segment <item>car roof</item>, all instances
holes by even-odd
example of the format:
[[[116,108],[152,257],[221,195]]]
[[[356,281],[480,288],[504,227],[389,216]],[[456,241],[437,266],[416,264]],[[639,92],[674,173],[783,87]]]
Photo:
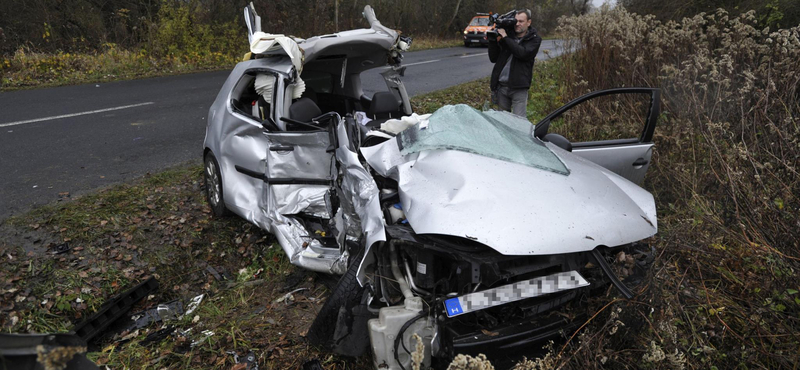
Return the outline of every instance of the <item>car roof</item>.
[[[312,37],[298,42],[298,46],[304,51],[305,64],[324,56],[339,55],[346,55],[348,59],[359,57],[379,52],[384,54],[392,48],[398,35],[396,31],[387,29],[385,30],[372,28],[366,29],[357,29],[330,34]]]
[[[364,16],[371,27],[338,32],[331,34],[316,36],[306,39],[291,37],[302,51],[303,64],[306,65],[323,57],[331,57],[351,59],[362,64],[359,68],[348,68],[348,72],[354,69],[365,70],[386,64],[386,54],[393,48],[399,37],[399,33],[383,25],[378,21],[372,8],[368,4],[364,9]],[[245,20],[248,26],[248,41],[252,41],[252,35],[256,32],[262,32],[261,21],[251,3],[245,9]],[[286,51],[281,48],[260,54],[264,55],[286,55]]]

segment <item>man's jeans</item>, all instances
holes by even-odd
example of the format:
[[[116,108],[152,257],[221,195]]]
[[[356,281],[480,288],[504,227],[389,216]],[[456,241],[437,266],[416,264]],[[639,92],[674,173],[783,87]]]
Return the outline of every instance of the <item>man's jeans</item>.
[[[528,89],[512,89],[502,85],[498,87],[496,94],[497,103],[501,110],[510,111],[515,114],[524,118],[526,118],[526,109],[528,94]]]

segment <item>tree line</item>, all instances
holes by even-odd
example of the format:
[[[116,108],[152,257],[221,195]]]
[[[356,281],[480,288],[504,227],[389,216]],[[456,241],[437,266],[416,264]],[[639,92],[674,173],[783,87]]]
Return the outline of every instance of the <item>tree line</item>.
[[[181,48],[181,42],[190,42],[209,34],[222,35],[244,34],[242,11],[248,0],[29,0],[25,1],[3,0],[0,4],[0,53],[7,56],[22,48],[38,52],[90,52],[111,44],[126,48],[141,47],[156,54],[170,48]],[[503,13],[513,9],[531,9],[533,16],[533,24],[541,34],[550,34],[556,29],[559,16],[584,14],[592,10],[591,0],[442,0],[438,1],[402,0],[258,0],[253,3],[262,19],[264,31],[305,37],[367,26],[361,14],[365,5],[372,5],[382,23],[413,37],[456,38],[476,13]],[[648,0],[618,0],[619,4],[636,13],[654,14],[660,19],[676,19],[721,7],[734,13],[756,9],[763,18],[763,23],[774,27],[797,24],[800,19],[800,6],[796,5],[797,0],[678,0],[670,2],[656,2]]]
[[[124,48],[139,47],[156,50],[160,44],[173,42],[172,38],[196,38],[207,32],[220,34],[235,29],[244,38],[242,10],[249,0],[70,0],[35,0],[21,1],[0,0],[0,54],[9,55],[22,47],[39,52],[83,52],[97,50],[108,44],[113,44]],[[433,1],[411,0],[277,0],[261,1],[255,0],[254,5],[262,20],[264,31],[305,37],[367,26],[361,14],[365,5],[372,5],[382,23],[413,37],[456,38],[476,13],[503,12],[513,9],[530,8],[534,15],[534,23],[541,33],[551,32],[556,28],[558,16],[585,13],[588,9],[589,0],[451,0]]]

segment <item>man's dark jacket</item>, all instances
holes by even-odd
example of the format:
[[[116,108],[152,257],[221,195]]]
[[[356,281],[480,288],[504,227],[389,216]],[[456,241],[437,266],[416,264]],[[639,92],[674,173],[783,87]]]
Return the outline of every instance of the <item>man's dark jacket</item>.
[[[499,42],[494,39],[490,38],[488,53],[491,62],[495,64],[492,72],[490,86],[492,91],[496,91],[498,87],[500,75],[509,57],[513,57],[511,62],[509,74],[508,87],[512,89],[527,89],[531,86],[533,63],[541,44],[542,40],[533,27],[529,27],[527,32],[518,44],[515,38],[510,35],[501,39]]]

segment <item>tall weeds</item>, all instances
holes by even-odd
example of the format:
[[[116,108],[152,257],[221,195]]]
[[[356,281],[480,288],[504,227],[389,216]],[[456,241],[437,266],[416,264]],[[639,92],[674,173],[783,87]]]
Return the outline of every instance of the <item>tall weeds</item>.
[[[662,87],[664,110],[655,133],[656,152],[645,186],[656,196],[660,228],[656,243],[661,253],[651,284],[639,298],[641,304],[629,304],[629,321],[637,323],[619,331],[631,334],[613,338],[601,332],[587,339],[595,346],[580,345],[566,361],[575,367],[597,367],[600,359],[628,366],[729,368],[753,364],[768,368],[790,367],[797,362],[800,345],[798,262],[800,258],[800,103],[800,27],[779,30],[757,29],[754,11],[733,18],[723,10],[663,24],[651,16],[635,15],[619,7],[584,16],[562,19],[559,31],[581,46],[566,59],[562,82],[572,98],[596,89],[627,86]]]

